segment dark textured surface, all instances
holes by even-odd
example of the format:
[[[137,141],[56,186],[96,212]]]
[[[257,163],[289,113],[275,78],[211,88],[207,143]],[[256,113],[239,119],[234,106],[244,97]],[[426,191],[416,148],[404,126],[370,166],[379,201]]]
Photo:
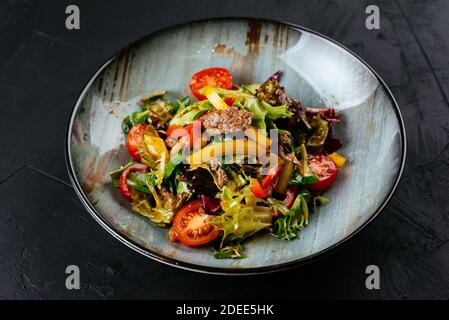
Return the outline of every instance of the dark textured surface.
[[[0,1],[0,92],[1,102],[0,129],[0,278],[0,298],[149,298],[158,299],[179,298],[356,298],[365,299],[388,298],[449,298],[449,111],[449,65],[447,57],[449,46],[448,1],[286,1],[163,1],[152,4],[148,1],[76,1],[81,10],[81,30],[69,31],[65,28],[65,8],[71,1],[4,1]],[[68,118],[78,94],[91,74],[108,58],[128,43],[161,28],[193,19],[235,15],[277,19],[308,27],[333,38],[354,51],[369,63],[383,77],[394,93],[404,117],[408,138],[408,158],[405,172],[396,194],[382,214],[359,236],[333,255],[305,267],[275,274],[233,278],[198,274],[162,265],[137,254],[118,242],[98,225],[83,208],[68,180],[64,159],[64,142]],[[365,30],[365,6],[376,3],[381,9],[381,30]],[[365,267],[371,264],[379,265],[381,273],[381,290],[365,290]],[[81,268],[81,289],[69,291],[65,287],[65,267],[71,263]]]

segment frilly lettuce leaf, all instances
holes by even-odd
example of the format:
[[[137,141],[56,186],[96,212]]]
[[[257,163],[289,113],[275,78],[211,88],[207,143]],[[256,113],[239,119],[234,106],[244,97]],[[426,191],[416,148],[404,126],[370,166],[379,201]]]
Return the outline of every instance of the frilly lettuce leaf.
[[[277,219],[274,224],[273,228],[273,232],[279,239],[286,240],[291,240],[298,239],[298,231],[304,227],[308,222],[309,211],[308,206],[308,202],[310,198],[310,192],[304,189],[297,196],[291,208],[284,216]]]
[[[212,248],[213,252],[213,257],[217,259],[240,259],[245,257],[243,248],[240,243],[236,243],[234,244],[230,244],[218,249]]]
[[[270,208],[257,205],[258,200],[262,200],[255,197],[248,188],[244,188],[241,192],[237,193],[232,192],[229,188],[224,187],[221,197],[221,206],[224,212],[224,213],[214,218],[210,223],[217,229],[223,231],[221,246],[222,247],[225,242],[234,242],[242,240],[261,230],[271,226],[272,217]]]

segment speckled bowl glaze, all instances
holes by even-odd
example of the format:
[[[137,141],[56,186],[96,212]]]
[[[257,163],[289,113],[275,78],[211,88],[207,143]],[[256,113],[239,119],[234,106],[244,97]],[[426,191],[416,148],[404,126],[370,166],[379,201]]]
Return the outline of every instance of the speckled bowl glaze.
[[[108,62],[92,77],[80,96],[73,111],[68,130],[67,151],[68,168],[72,182],[81,200],[95,219],[114,236],[134,250],[161,262],[190,270],[223,274],[248,274],[274,271],[305,263],[334,249],[366,226],[382,209],[391,196],[399,180],[405,160],[405,134],[399,110],[388,88],[375,72],[359,58],[340,45],[325,37],[304,28],[276,22],[250,19],[219,19],[184,24],[155,33],[129,46]],[[129,158],[120,124],[124,116],[138,109],[136,102],[141,96],[153,91],[168,90],[171,98],[178,98],[189,94],[188,82],[192,74],[199,70],[215,66],[231,69],[236,83],[260,83],[277,70],[283,70],[282,83],[290,95],[301,100],[303,106],[333,106],[342,114],[342,121],[334,130],[343,143],[340,152],[348,158],[346,166],[342,169],[336,182],[326,194],[332,201],[311,216],[309,224],[300,234],[300,241],[282,241],[268,234],[259,235],[245,242],[246,258],[238,260],[217,260],[212,257],[210,248],[192,248],[168,241],[166,229],[160,229],[144,218],[132,212],[129,204],[110,183],[108,172],[127,162]]]

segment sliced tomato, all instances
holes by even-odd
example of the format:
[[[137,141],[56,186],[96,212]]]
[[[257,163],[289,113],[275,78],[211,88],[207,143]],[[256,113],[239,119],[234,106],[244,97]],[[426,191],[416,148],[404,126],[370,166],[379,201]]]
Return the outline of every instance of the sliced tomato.
[[[310,154],[308,157],[308,163],[309,167],[314,174],[314,175],[320,180],[312,184],[307,185],[307,188],[317,191],[323,191],[328,189],[333,183],[337,177],[338,169],[334,162],[327,156],[322,154]]]
[[[222,68],[208,68],[210,69],[205,69],[198,72],[193,75],[189,83],[190,89],[195,96],[199,100],[203,100],[207,98],[198,91],[207,86],[213,87],[217,87],[227,89],[232,89],[232,76],[230,72],[226,69]]]
[[[141,123],[142,124],[137,124],[132,127],[128,134],[127,141],[127,145],[128,151],[130,155],[134,160],[139,161],[140,161],[141,158],[139,152],[139,146],[142,144],[143,140],[143,135],[145,130],[147,126],[147,124]]]
[[[264,198],[270,195],[278,182],[279,176],[281,172],[283,167],[282,165],[278,165],[278,166],[271,168],[267,175],[260,182],[256,179],[252,180],[251,185],[251,190],[254,195],[259,198]]]
[[[199,199],[190,202],[178,210],[173,221],[173,233],[180,242],[189,246],[198,246],[206,244],[210,242],[220,235],[220,231],[215,229],[212,225],[208,224],[207,222],[213,219],[214,216],[205,213],[202,207],[202,201]]]
[[[284,203],[286,207],[291,208],[296,198],[298,191],[298,187],[293,185],[292,185],[288,187],[285,192],[284,197],[283,203]]]
[[[120,191],[123,197],[129,200],[131,200],[131,190],[132,188],[127,184],[127,180],[130,173],[137,172],[148,172],[149,168],[145,165],[144,164],[136,163],[126,168],[122,173],[120,177],[119,183]]]

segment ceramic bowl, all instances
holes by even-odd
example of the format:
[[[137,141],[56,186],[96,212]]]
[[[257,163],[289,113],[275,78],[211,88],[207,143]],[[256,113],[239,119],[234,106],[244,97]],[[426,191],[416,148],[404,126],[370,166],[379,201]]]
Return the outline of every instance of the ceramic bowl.
[[[67,161],[69,173],[76,192],[87,209],[100,224],[121,242],[144,255],[164,263],[195,271],[224,274],[248,274],[274,271],[309,262],[339,246],[367,225],[384,207],[397,185],[405,162],[405,134],[401,115],[392,95],[380,77],[361,59],[337,43],[317,33],[301,27],[271,21],[248,19],[217,19],[183,24],[150,35],[128,46],[97,71],[83,90],[74,108],[68,129],[67,146]],[[136,100],[152,91],[168,90],[170,98],[178,98],[189,94],[188,81],[195,71],[215,66],[231,69],[235,83],[260,83],[277,70],[283,71],[282,83],[290,95],[300,100],[303,106],[325,107],[334,106],[341,114],[342,120],[334,132],[344,143],[339,152],[347,157],[347,163],[333,186],[325,195],[332,200],[311,216],[308,226],[300,232],[300,240],[282,241],[268,234],[259,235],[244,242],[247,258],[236,260],[218,260],[213,258],[210,248],[192,248],[168,241],[167,230],[156,227],[148,220],[132,212],[129,204],[110,183],[108,173],[129,160],[121,127],[121,120],[137,108]]]

